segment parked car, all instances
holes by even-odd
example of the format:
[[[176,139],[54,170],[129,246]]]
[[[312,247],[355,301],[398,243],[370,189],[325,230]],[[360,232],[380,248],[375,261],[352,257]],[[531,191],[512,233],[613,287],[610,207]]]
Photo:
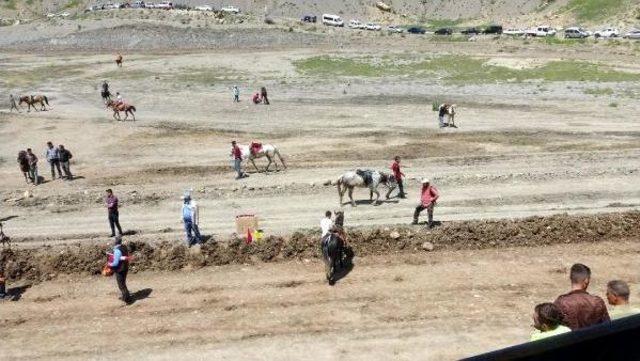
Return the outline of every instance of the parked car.
[[[344,22],[341,18],[341,17],[337,15],[327,14],[323,14],[322,17],[322,22],[324,25],[331,26],[342,27],[344,26]]]
[[[609,28],[602,29],[595,32],[594,33],[594,37],[597,38],[601,38],[599,37],[606,38],[614,38],[620,36],[620,33],[618,29],[609,27]]]
[[[213,7],[209,5],[202,5],[200,6],[196,6],[194,9],[198,11],[213,11]]]
[[[640,30],[635,29],[628,32],[623,35],[623,38],[630,39],[640,39]]]
[[[504,30],[502,34],[512,36],[523,36],[525,33],[525,31],[521,29],[509,28],[505,30]]]
[[[420,27],[411,27],[407,29],[407,32],[413,34],[425,34],[426,30]]]
[[[377,31],[381,30],[381,26],[377,24],[373,23],[367,23],[365,26],[365,28],[366,30]]]
[[[461,31],[461,34],[470,35],[475,35],[480,33],[480,30],[474,27],[470,27],[470,28],[465,29]]]
[[[590,36],[590,33],[581,28],[575,27],[570,27],[564,30],[564,37],[567,38],[586,38]]]
[[[155,8],[169,10],[173,9],[174,7],[172,2],[164,1],[163,2],[156,4]]]
[[[152,9],[156,7],[155,3],[152,2],[148,3],[150,2],[144,4],[146,5],[143,7],[148,8]]]
[[[223,6],[220,10],[220,11],[228,13],[237,14],[241,13],[240,12],[239,8],[235,7],[236,6],[226,5],[228,6]]]
[[[136,1],[132,3],[131,4],[131,8],[145,8],[145,4],[144,1]]]
[[[93,6],[89,6],[85,11],[86,12],[90,12],[97,11],[102,9],[101,7],[96,5],[91,5]]]
[[[530,29],[526,31],[526,35],[537,37],[555,36],[556,34],[556,30],[550,27],[551,26],[539,26],[535,28]]]
[[[387,31],[391,33],[403,33],[405,30],[402,28],[398,26],[394,25],[391,25],[387,27]]]
[[[441,29],[437,29],[434,33],[436,35],[452,35],[453,32],[452,29],[448,28],[439,28]]]
[[[502,34],[503,32],[503,27],[500,25],[489,25],[491,26],[487,26],[482,32],[484,34]]]
[[[314,15],[304,15],[301,19],[302,22],[316,23],[317,21],[317,17]]]
[[[352,29],[364,29],[365,27],[359,20],[355,19],[351,19],[348,24],[348,27]]]

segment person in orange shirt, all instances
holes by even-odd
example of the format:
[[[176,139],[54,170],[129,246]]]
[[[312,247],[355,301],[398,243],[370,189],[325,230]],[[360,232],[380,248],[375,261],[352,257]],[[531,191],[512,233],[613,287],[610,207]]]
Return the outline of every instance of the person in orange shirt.
[[[434,208],[439,197],[438,189],[430,184],[430,180],[426,178],[422,178],[422,188],[421,193],[420,204],[416,208],[414,213],[413,222],[414,225],[418,224],[418,218],[421,212],[426,209],[428,213],[428,223],[427,223],[430,228],[433,227],[433,214]]]

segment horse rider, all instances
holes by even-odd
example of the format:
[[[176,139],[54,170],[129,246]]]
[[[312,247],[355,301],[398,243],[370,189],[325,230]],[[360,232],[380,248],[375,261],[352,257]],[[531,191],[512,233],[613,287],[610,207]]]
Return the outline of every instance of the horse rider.
[[[321,219],[320,223],[321,231],[321,248],[325,257],[327,256],[326,251],[326,247],[331,237],[331,235],[335,229],[334,221],[332,219],[332,211],[325,211],[325,217]]]
[[[124,105],[124,100],[122,96],[118,91],[116,94],[116,105],[119,106]]]
[[[20,112],[20,110],[19,110],[14,96],[12,95],[14,94],[10,94],[10,112],[12,112],[14,108],[19,114]]]
[[[106,98],[110,98],[111,94],[109,90],[109,85],[105,79],[102,84],[102,97],[106,99]]]
[[[430,184],[430,180],[426,178],[422,178],[422,186],[420,202],[414,212],[412,225],[417,225],[419,215],[422,211],[426,209],[428,213],[428,222],[427,224],[429,228],[433,228],[433,214],[434,208],[439,197],[439,193],[437,189]]]

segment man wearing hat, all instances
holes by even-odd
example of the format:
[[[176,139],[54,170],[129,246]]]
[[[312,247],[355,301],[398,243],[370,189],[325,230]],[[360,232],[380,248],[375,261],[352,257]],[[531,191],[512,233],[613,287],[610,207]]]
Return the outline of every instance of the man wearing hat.
[[[197,243],[201,243],[201,236],[198,227],[198,210],[196,202],[192,200],[190,192],[186,191],[182,198],[183,202],[182,211],[182,218],[186,234],[186,240],[189,247]]]
[[[126,278],[128,273],[129,259],[128,249],[123,245],[121,236],[115,237],[113,252],[113,260],[108,264],[115,274],[118,287],[122,294],[122,299],[125,303],[130,304],[132,300],[128,289],[126,285]]]
[[[419,215],[422,211],[426,209],[428,213],[428,226],[431,228],[433,225],[433,213],[434,207],[439,196],[438,190],[430,184],[430,180],[427,178],[423,178],[421,182],[422,186],[420,204],[416,207],[413,218],[413,223],[414,225],[418,224],[418,219]]]

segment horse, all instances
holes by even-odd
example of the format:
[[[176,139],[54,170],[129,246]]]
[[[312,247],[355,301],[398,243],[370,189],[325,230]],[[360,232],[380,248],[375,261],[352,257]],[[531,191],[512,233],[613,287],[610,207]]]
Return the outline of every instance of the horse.
[[[343,231],[344,215],[343,211],[335,211],[336,217],[334,223],[335,227],[322,241],[322,250],[325,263],[325,272],[327,280],[331,286],[336,283],[335,275],[339,265],[344,268],[345,244],[345,240],[342,238],[344,233]]]
[[[32,95],[30,96],[21,96],[19,99],[19,105],[21,106],[23,102],[27,104],[28,106],[28,112],[30,112],[30,108],[33,107],[37,112],[36,104],[40,104],[41,108],[40,110],[42,111],[46,111],[45,103],[48,107],[49,105],[47,96],[43,95],[38,95],[34,96]]]
[[[101,92],[101,96],[104,103],[107,104],[107,102],[111,100],[111,94],[109,90],[102,90]]]
[[[340,204],[342,207],[344,194],[348,189],[348,195],[352,206],[355,208],[356,204],[353,198],[353,191],[355,187],[365,188],[369,188],[370,192],[370,199],[373,205],[378,204],[380,196],[377,188],[380,184],[384,184],[389,189],[386,195],[386,199],[389,199],[390,193],[396,188],[397,184],[395,177],[390,174],[373,170],[359,170],[349,171],[340,176],[336,182],[340,199]],[[373,199],[374,192],[376,196],[375,202]]]
[[[119,52],[115,60],[116,65],[121,68],[122,67],[123,59],[122,55]]]
[[[135,121],[135,115],[134,113],[136,110],[135,106],[128,104],[118,104],[112,100],[110,100],[106,103],[107,108],[111,108],[114,112],[113,116],[115,120],[121,121],[120,113],[121,111],[125,112],[125,117],[124,121],[128,120],[128,115],[131,114],[133,118],[133,121]]]
[[[240,147],[243,159],[248,159],[253,165],[257,172],[259,172],[259,170],[255,164],[254,160],[259,158],[266,157],[269,162],[266,167],[265,173],[269,171],[269,167],[273,162],[278,172],[278,164],[275,160],[276,155],[285,169],[287,169],[286,164],[278,149],[275,145],[267,144],[261,144],[261,147],[255,151],[255,153],[251,151],[252,146],[248,145],[240,145]]]
[[[457,127],[454,122],[455,112],[455,104],[449,104],[445,103],[440,105],[439,110],[440,123],[445,127],[447,126],[450,127],[457,128]],[[449,121],[446,123],[444,123],[444,115],[448,115]]]

